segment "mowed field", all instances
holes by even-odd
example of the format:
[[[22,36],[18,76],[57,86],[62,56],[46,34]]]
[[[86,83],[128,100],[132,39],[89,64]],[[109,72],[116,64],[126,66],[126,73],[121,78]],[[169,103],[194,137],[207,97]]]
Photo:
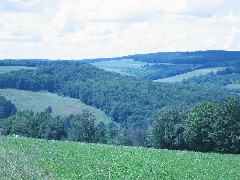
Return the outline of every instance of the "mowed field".
[[[83,110],[88,110],[92,112],[95,116],[97,121],[104,121],[102,122],[107,123],[111,122],[111,118],[108,116],[102,111],[94,107],[87,105],[78,99],[77,99],[66,97],[59,96],[59,95],[47,92],[36,92],[28,91],[13,89],[0,89],[0,96],[4,96],[6,99],[11,101],[16,106],[18,110],[33,110],[33,112],[41,112],[45,110],[48,106],[51,106],[53,111],[52,114],[54,116],[60,115],[64,116],[72,114],[81,114]]]
[[[174,76],[166,78],[155,80],[155,82],[170,82],[168,83],[180,82],[185,79],[195,76],[204,75],[212,72],[215,73],[220,70],[226,69],[223,67],[217,67],[215,68],[206,68],[193,71],[189,72]]]
[[[139,61],[135,61],[132,59],[123,59],[121,60],[117,60],[103,61],[92,63],[94,65],[98,67],[99,68],[103,69],[107,71],[110,71],[119,73],[123,75],[135,75],[134,71],[142,69],[144,65],[151,64],[149,63]]]
[[[0,179],[115,179],[164,179],[209,179],[213,180],[226,179],[236,180],[240,178],[240,156],[236,155],[207,153],[201,153],[181,151],[162,150],[143,148],[132,147],[114,146],[57,141],[37,140],[19,137],[6,137],[0,136]]]
[[[13,71],[17,71],[23,69],[36,69],[36,67],[32,67],[20,66],[0,66],[0,74],[8,73]]]
[[[233,83],[235,84],[229,84],[226,86],[224,86],[225,88],[233,90],[240,90],[240,84]]]

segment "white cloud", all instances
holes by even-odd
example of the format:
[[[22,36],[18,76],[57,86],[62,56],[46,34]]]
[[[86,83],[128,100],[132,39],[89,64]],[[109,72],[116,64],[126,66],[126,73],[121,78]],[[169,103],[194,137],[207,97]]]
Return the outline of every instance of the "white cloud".
[[[216,49],[239,50],[240,46],[240,0],[214,0],[210,1],[206,0],[170,0],[166,1],[162,0],[90,0],[50,0],[28,0],[24,1],[18,0],[3,0],[0,4],[0,58],[27,58],[74,59],[117,56],[138,53],[142,53],[162,51],[175,51]]]

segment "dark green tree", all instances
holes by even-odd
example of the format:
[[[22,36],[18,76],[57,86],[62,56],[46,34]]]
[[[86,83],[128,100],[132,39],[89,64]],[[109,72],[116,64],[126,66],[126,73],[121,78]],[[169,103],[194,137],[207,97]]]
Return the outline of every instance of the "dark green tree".
[[[39,112],[41,113],[37,113],[33,116],[31,118],[29,122],[28,128],[29,126],[29,133],[30,137],[37,138],[41,138],[42,134],[42,130],[41,128],[42,124],[44,124],[46,122],[51,121],[52,117],[49,113],[43,112]]]
[[[107,126],[107,144],[119,144],[119,142],[117,138],[119,134],[119,129],[118,125],[114,122],[110,122]]]
[[[101,120],[100,124],[99,122],[95,129],[94,140],[95,143],[105,143],[103,144],[107,143],[107,130],[105,125]]]
[[[43,122],[40,126],[40,131],[41,139],[58,140],[62,140],[67,138],[67,135],[65,127],[65,118],[59,117],[54,117],[49,116],[50,118],[46,121]]]
[[[162,108],[156,117],[150,130],[149,136],[149,140],[152,146],[156,148],[181,149],[184,148],[183,131],[183,126],[182,124],[186,116],[184,111],[179,109],[180,108],[169,106]]]
[[[233,153],[235,154],[240,153],[240,104],[238,100],[234,97],[229,97],[221,102],[218,106],[218,116],[215,121],[213,125],[214,131],[213,135],[214,141],[214,151],[220,152],[223,153]]]
[[[7,101],[5,98],[5,97],[0,96],[0,119],[2,118],[6,118],[11,116],[15,114],[17,111],[17,110],[14,104],[11,103],[11,101]]]
[[[31,117],[32,117],[28,111],[23,111],[21,112],[22,111],[18,112],[17,113],[15,116],[11,117],[8,119],[6,119],[6,121],[10,121],[11,122],[12,120],[12,125],[11,129],[10,134],[15,134],[24,136],[31,137],[30,133],[30,129],[29,125],[31,122]]]
[[[95,124],[94,126],[95,119],[91,113],[87,112],[83,112],[83,114],[74,116],[71,121],[70,123],[70,127],[68,130],[68,139],[72,141],[85,142],[93,142],[94,138],[95,130]]]
[[[133,144],[133,143],[130,137],[130,133],[129,133],[128,129],[124,128],[121,128],[121,130],[118,136],[118,139],[119,145],[130,146],[134,145]]]
[[[52,107],[51,106],[47,106],[47,109],[46,107],[45,112],[50,114],[51,112],[52,114]]]
[[[209,102],[203,102],[199,103],[193,107],[190,111],[186,120],[184,124],[185,131],[184,132],[184,138],[187,144],[191,150],[200,151],[206,152],[213,151],[214,144],[214,140],[213,136],[214,130],[213,125],[216,120],[218,117],[217,109],[216,105],[213,104]]]

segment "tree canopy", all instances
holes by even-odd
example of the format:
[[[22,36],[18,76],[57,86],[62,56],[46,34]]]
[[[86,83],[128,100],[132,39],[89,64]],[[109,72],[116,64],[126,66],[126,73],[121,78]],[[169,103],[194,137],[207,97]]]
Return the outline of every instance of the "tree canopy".
[[[1,96],[0,97],[0,119],[2,118],[6,118],[15,114],[17,110],[14,104],[11,103],[11,101],[7,101],[6,98],[5,98]]]

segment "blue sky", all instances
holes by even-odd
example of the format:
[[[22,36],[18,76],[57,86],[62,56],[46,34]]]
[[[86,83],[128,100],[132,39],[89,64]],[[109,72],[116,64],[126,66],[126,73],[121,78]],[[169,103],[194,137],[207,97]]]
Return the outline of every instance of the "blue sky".
[[[38,58],[61,59],[77,59],[101,57],[112,57],[139,53],[143,53],[167,51],[188,51],[214,49],[235,50],[240,50],[240,0],[0,0],[0,59],[9,58]]]

